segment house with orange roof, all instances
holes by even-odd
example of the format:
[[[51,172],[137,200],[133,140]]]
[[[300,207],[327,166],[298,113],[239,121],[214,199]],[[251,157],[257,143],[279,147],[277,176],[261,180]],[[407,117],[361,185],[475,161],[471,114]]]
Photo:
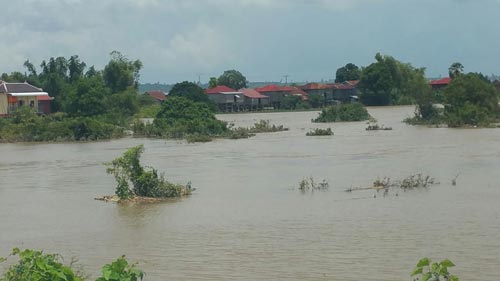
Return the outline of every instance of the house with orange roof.
[[[260,93],[254,89],[246,88],[244,88],[239,90],[242,94],[243,92],[245,109],[252,111],[255,110],[261,110],[269,106],[270,102],[270,98],[267,96]]]

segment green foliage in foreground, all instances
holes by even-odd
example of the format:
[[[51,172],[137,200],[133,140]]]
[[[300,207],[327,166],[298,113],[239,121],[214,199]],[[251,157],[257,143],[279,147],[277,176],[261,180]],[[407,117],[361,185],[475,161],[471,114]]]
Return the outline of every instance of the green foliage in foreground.
[[[362,104],[358,103],[352,103],[350,104],[342,104],[328,107],[322,110],[317,118],[312,120],[315,122],[320,122],[324,123],[329,122],[340,122],[357,121],[361,121],[368,120],[370,117],[367,110],[363,106]]]
[[[118,259],[111,264],[107,264],[103,266],[102,271],[102,276],[95,281],[136,281],[144,279],[144,273],[140,270],[136,269],[134,265],[129,265],[128,261],[125,258],[125,255]]]
[[[191,194],[192,190],[190,184],[186,186],[170,183],[165,179],[163,174],[158,174],[157,170],[153,168],[144,168],[140,163],[140,157],[144,150],[143,144],[129,149],[121,156],[109,163],[106,163],[107,169],[107,173],[113,175],[117,182],[115,193],[121,200],[125,200],[130,199],[136,196],[154,198],[164,198],[185,196]],[[132,188],[130,186],[131,182]]]
[[[3,281],[79,281],[83,280],[83,278],[74,273],[70,266],[63,265],[60,261],[60,256],[55,254],[44,254],[40,251],[28,250],[21,251],[16,247],[12,252],[11,256],[19,256],[19,262],[11,266],[0,280]]]
[[[68,266],[61,263],[61,257],[56,254],[45,254],[41,251],[27,249],[22,251],[15,247],[12,252],[11,256],[19,256],[19,261],[13,265],[0,277],[0,281],[81,281],[86,279],[79,272],[75,272],[72,268],[72,263]],[[144,273],[140,270],[136,269],[134,265],[130,265],[123,255],[111,264],[104,265],[102,269],[102,276],[95,281],[137,281],[144,279]],[[0,257],[0,262],[7,260]]]
[[[438,262],[433,263],[429,258],[422,258],[418,263],[416,267],[413,271],[411,275],[413,277],[418,277],[414,280],[425,281],[459,281],[460,279],[456,276],[451,274],[448,269],[455,266],[454,263],[447,259],[444,260],[438,263]]]
[[[122,136],[123,134],[123,129],[113,124],[109,123],[102,117],[70,117],[64,113],[58,113],[47,116],[39,116],[27,107],[23,107],[10,117],[0,120],[0,142],[33,142],[56,141],[83,141],[109,139]]]

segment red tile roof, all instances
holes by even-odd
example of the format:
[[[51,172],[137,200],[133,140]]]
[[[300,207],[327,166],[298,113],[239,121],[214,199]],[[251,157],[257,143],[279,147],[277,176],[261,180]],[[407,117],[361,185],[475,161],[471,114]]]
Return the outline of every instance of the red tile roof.
[[[166,94],[164,92],[160,91],[149,91],[151,92],[147,92],[146,94],[159,101],[164,101],[166,98]]]
[[[429,84],[432,85],[447,85],[451,82],[451,78],[447,77],[441,79],[430,81]]]
[[[229,87],[222,85],[221,86],[217,86],[213,88],[209,89],[206,89],[205,92],[207,94],[218,94],[224,92],[238,92],[238,91]]]
[[[252,98],[270,98],[267,96],[263,95],[257,91],[253,89],[245,88],[238,90],[243,93],[245,97]]]
[[[303,90],[316,90],[329,89],[334,88],[330,85],[332,84],[316,83],[309,83],[307,84],[299,87]]]
[[[266,92],[278,92],[289,91],[289,89],[285,87],[274,85],[276,84],[271,84],[263,87],[256,88],[255,90],[261,93]]]
[[[301,96],[303,100],[308,100],[308,94],[304,91],[301,89],[297,87],[284,87],[286,88],[290,91],[292,95],[299,95]]]
[[[355,88],[355,86],[350,84],[338,83],[334,83],[336,84],[331,84],[332,88],[340,90],[350,90]]]

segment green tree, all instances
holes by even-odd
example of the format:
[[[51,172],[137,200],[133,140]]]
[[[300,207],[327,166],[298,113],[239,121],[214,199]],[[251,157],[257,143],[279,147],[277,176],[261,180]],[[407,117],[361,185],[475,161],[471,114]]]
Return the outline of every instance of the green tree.
[[[218,84],[218,79],[215,77],[210,77],[208,88],[213,89],[211,88],[215,88]]]
[[[82,78],[77,82],[65,108],[66,112],[74,116],[92,116],[101,115],[105,113],[107,109],[106,106],[106,98],[110,91],[105,87],[101,77],[93,77],[91,78]]]
[[[217,79],[218,83],[218,85],[224,85],[237,90],[242,88],[246,88],[247,86],[247,81],[245,76],[240,72],[236,70],[227,70]]]
[[[349,63],[344,66],[338,69],[337,68],[335,82],[338,83],[351,80],[359,80],[361,76],[361,71],[359,67],[352,63]]]
[[[447,105],[445,108],[445,114],[447,119],[448,125],[454,127],[466,125],[487,125],[498,117],[499,110],[498,101],[498,96],[495,87],[490,83],[483,80],[478,74],[472,73],[456,76],[452,81],[445,89],[444,94]]]
[[[183,97],[190,100],[194,102],[201,102],[205,103],[210,104],[211,102],[206,94],[205,94],[203,89],[196,84],[188,81],[185,81],[180,83],[176,83],[172,88],[169,93],[169,97]]]
[[[86,64],[79,59],[78,55],[72,55],[68,61],[69,79],[72,82],[77,80],[83,77]]]
[[[454,62],[449,68],[449,77],[453,79],[463,74],[464,68],[464,66],[459,62]]]
[[[427,86],[424,76],[425,72],[425,68],[414,68],[410,63],[403,63],[390,56],[384,56],[377,52],[376,58],[376,62],[363,69],[359,85],[358,86],[361,92],[360,98],[363,103],[367,105],[374,105],[405,104],[412,102],[415,97],[415,91],[419,91]]]
[[[438,263],[434,263],[428,258],[422,258],[418,263],[416,267],[412,272],[411,277],[420,276],[422,281],[459,281],[459,278],[456,276],[451,274],[448,269],[455,266],[455,264],[449,260],[446,259]],[[420,280],[419,278],[415,280]]]
[[[139,73],[142,67],[142,62],[138,60],[131,61],[119,52],[114,50],[111,54],[111,59],[108,64],[104,67],[103,76],[106,86],[110,88],[113,93],[122,92],[131,87],[137,89],[138,85],[139,77]]]

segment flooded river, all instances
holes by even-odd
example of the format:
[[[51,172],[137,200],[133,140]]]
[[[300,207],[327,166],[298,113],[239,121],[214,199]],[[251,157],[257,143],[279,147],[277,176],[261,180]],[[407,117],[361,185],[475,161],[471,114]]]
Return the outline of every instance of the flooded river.
[[[245,126],[263,119],[290,127],[288,132],[264,134],[245,140],[218,140],[210,143],[190,144],[179,141],[124,139],[107,142],[60,144],[0,144],[0,256],[7,256],[13,247],[44,249],[48,252],[57,252],[68,258],[76,256],[86,272],[96,275],[102,265],[124,254],[146,271],[146,280],[366,280],[392,281],[411,280],[409,275],[419,258],[428,256],[436,259],[449,258],[458,265],[453,271],[464,280],[500,280],[500,129],[442,129],[407,126],[400,121],[413,113],[412,107],[370,108],[370,112],[381,124],[393,127],[393,131],[365,131],[366,123],[314,124],[310,122],[317,112],[220,115],[221,119]],[[170,180],[181,183],[191,182],[198,189],[193,196],[175,202],[147,205],[119,205],[95,201],[94,197],[113,193],[115,185],[113,177],[106,174],[102,163],[114,159],[127,148],[143,143],[146,149],[142,161],[165,172]],[[397,180],[418,172],[434,176],[441,184],[426,190],[408,192],[384,198],[373,191],[343,192],[350,187],[370,186],[375,178],[387,176]],[[299,181],[307,176],[330,181],[330,191],[303,194],[297,190]],[[318,127],[334,129],[335,137],[306,137],[305,132]],[[451,181],[459,173],[457,185],[452,187]]]

